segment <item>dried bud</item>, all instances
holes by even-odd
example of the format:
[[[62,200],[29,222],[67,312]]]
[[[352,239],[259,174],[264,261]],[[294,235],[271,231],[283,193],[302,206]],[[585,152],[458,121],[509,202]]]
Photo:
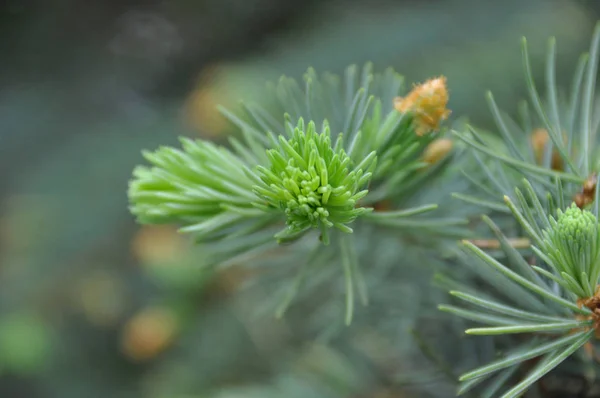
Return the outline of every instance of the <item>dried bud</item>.
[[[389,200],[383,200],[373,204],[373,208],[375,212],[390,211],[393,207],[393,203]]]
[[[595,193],[597,182],[597,175],[596,173],[592,173],[586,180],[584,183],[583,188],[583,193],[589,195],[595,195]]]
[[[574,195],[573,200],[578,207],[582,209],[594,202],[595,198],[595,194],[597,182],[597,173],[592,173],[584,182],[582,189],[582,191]]]
[[[544,156],[544,150],[550,138],[547,130],[540,128],[533,130],[530,139],[535,158],[537,164],[542,164]],[[558,151],[554,148],[552,155],[551,164],[551,168],[554,170],[564,170],[564,163]],[[563,134],[564,141],[567,142],[567,137]]]
[[[431,79],[420,85],[416,85],[410,93],[404,98],[399,97],[395,99],[395,108],[400,112],[405,113],[409,112],[413,114],[414,118],[415,132],[420,136],[432,131],[438,130],[440,122],[444,120],[449,116],[450,112],[446,107],[448,102],[448,92],[446,84],[446,78],[442,76],[437,78]]]
[[[535,153],[537,162],[541,162],[541,157],[543,154],[543,150],[549,139],[549,136],[547,130],[540,128],[533,130],[530,139],[534,153]]]
[[[586,206],[588,201],[585,195],[581,193],[577,193],[576,195],[575,193],[573,200],[577,207],[582,208]]]
[[[437,139],[430,143],[425,149],[423,156],[423,160],[427,163],[431,164],[435,164],[443,158],[452,150],[453,146],[453,142],[449,139]]]

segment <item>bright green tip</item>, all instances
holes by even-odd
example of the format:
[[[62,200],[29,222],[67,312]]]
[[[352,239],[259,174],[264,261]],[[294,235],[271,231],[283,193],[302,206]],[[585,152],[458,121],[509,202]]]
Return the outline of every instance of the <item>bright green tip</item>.
[[[594,294],[595,287],[598,283],[599,272],[598,263],[600,252],[600,234],[597,217],[589,211],[580,209],[574,203],[564,211],[558,210],[556,220],[551,219],[550,226],[545,232],[544,245],[544,250],[565,280],[569,280],[569,285],[573,288],[572,292],[581,298],[589,297]]]
[[[360,189],[369,182],[363,178],[359,181],[364,174],[362,168],[368,169],[375,160],[375,156],[362,162],[360,168],[354,168],[351,160],[342,147],[337,145],[333,147],[329,128],[326,122],[319,133],[312,121],[306,125],[301,118],[295,129],[288,131],[288,136],[279,136],[279,147],[272,149],[271,165],[264,169],[256,168],[262,183],[254,187],[254,192],[272,207],[280,209],[287,218],[287,234],[296,234],[313,228],[321,230],[324,243],[328,241],[327,229],[334,227],[345,232],[351,230],[347,225],[365,212],[355,204],[364,194]]]
[[[580,241],[592,238],[594,238],[598,231],[598,221],[594,214],[586,210],[579,209],[574,203],[564,212],[560,211],[555,229],[558,238],[566,240],[571,240]]]

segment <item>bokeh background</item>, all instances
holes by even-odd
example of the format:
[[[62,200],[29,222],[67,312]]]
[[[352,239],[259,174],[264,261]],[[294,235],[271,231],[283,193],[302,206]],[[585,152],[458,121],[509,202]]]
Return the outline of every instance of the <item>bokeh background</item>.
[[[593,1],[506,0],[502,1],[394,0],[365,1],[351,0],[182,0],[160,1],[7,0],[3,3],[0,30],[0,397],[39,398],[121,397],[180,398],[286,397],[393,398],[428,395],[397,386],[403,384],[365,366],[360,353],[342,355],[326,344],[299,338],[285,323],[266,318],[257,323],[248,309],[261,305],[261,295],[244,296],[238,290],[249,276],[239,266],[214,275],[196,266],[203,253],[170,227],[141,227],[135,224],[127,209],[126,187],[133,167],[142,161],[141,149],[176,143],[179,135],[222,140],[231,130],[215,109],[218,104],[231,105],[243,97],[260,101],[263,84],[284,74],[298,78],[310,65],[320,71],[341,72],[349,64],[372,61],[379,71],[391,65],[412,83],[442,74],[448,78],[453,116],[466,116],[482,128],[493,127],[482,95],[490,88],[503,108],[512,113],[525,95],[519,38],[527,35],[536,73],[541,79],[547,37],[557,36],[559,85],[566,90],[579,53],[586,50],[594,23],[600,18],[600,3]],[[372,331],[362,333],[360,346],[383,354],[407,337],[399,330],[395,339],[386,340]],[[395,365],[379,361],[381,368]]]

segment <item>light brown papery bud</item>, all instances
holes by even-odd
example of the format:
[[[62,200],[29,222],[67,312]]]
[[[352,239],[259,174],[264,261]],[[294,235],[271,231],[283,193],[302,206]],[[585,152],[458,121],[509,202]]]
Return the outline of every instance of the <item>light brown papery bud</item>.
[[[595,193],[597,182],[597,175],[598,174],[594,173],[588,177],[584,183],[583,188],[583,193],[587,195],[595,195]]]
[[[582,209],[594,202],[595,198],[596,189],[597,181],[597,173],[592,173],[583,183],[582,191],[574,195],[573,200],[575,202],[576,206]]]
[[[549,135],[546,129],[538,128],[533,131],[530,139],[535,158],[537,164],[541,164],[543,161],[544,153],[544,149],[546,145],[550,139]],[[552,157],[551,162],[551,168],[554,170],[564,170],[564,163],[559,153],[556,149],[553,149]],[[563,132],[563,138],[566,144],[568,139],[567,136]]]
[[[399,97],[395,99],[395,106],[396,110],[402,113],[411,112],[414,117],[415,131],[417,135],[421,136],[427,133],[438,130],[441,122],[449,117],[450,112],[446,107],[449,99],[445,76],[440,77],[428,80],[422,84],[416,85],[410,93],[405,97]]]
[[[577,193],[576,195],[575,193],[573,200],[575,203],[577,207],[582,208],[585,206],[587,201],[585,195],[584,195],[581,193]]]
[[[546,129],[539,128],[532,131],[530,140],[536,159],[536,163],[541,163],[543,155],[543,150],[549,139],[549,135]]]
[[[438,139],[431,142],[425,149],[423,155],[423,160],[427,163],[431,164],[435,164],[443,158],[452,150],[453,146],[453,142],[449,139]]]

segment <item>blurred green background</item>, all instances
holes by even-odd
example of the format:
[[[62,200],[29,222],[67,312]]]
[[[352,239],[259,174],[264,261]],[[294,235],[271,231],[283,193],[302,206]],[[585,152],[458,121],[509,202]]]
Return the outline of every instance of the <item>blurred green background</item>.
[[[238,266],[214,276],[196,266],[203,253],[169,227],[137,227],[127,209],[126,187],[133,166],[142,161],[140,149],[175,143],[178,135],[220,139],[230,131],[215,109],[217,104],[232,105],[240,98],[259,99],[263,84],[284,74],[299,77],[310,65],[320,71],[340,72],[349,64],[373,61],[379,71],[391,65],[413,83],[441,74],[448,77],[453,117],[465,116],[483,128],[493,128],[483,97],[485,90],[492,89],[500,106],[513,113],[525,92],[518,38],[527,35],[536,73],[543,80],[542,65],[548,36],[557,36],[559,87],[566,89],[579,54],[587,48],[594,23],[600,16],[600,3],[592,1],[507,0],[497,1],[390,0],[386,1],[187,0],[157,1],[7,0],[0,19],[0,397],[44,398],[131,397],[169,398],[316,397],[385,398],[444,396],[425,390],[414,391],[385,376],[390,365],[384,354],[407,338],[399,330],[394,340],[381,337],[376,330],[363,330],[356,345],[365,349],[340,352],[327,344],[298,337],[285,323],[266,317],[257,322],[248,309],[261,306],[261,294],[244,295],[238,291],[250,275]],[[365,366],[364,352],[371,353],[378,370]],[[390,314],[400,322],[404,315],[400,306]]]

